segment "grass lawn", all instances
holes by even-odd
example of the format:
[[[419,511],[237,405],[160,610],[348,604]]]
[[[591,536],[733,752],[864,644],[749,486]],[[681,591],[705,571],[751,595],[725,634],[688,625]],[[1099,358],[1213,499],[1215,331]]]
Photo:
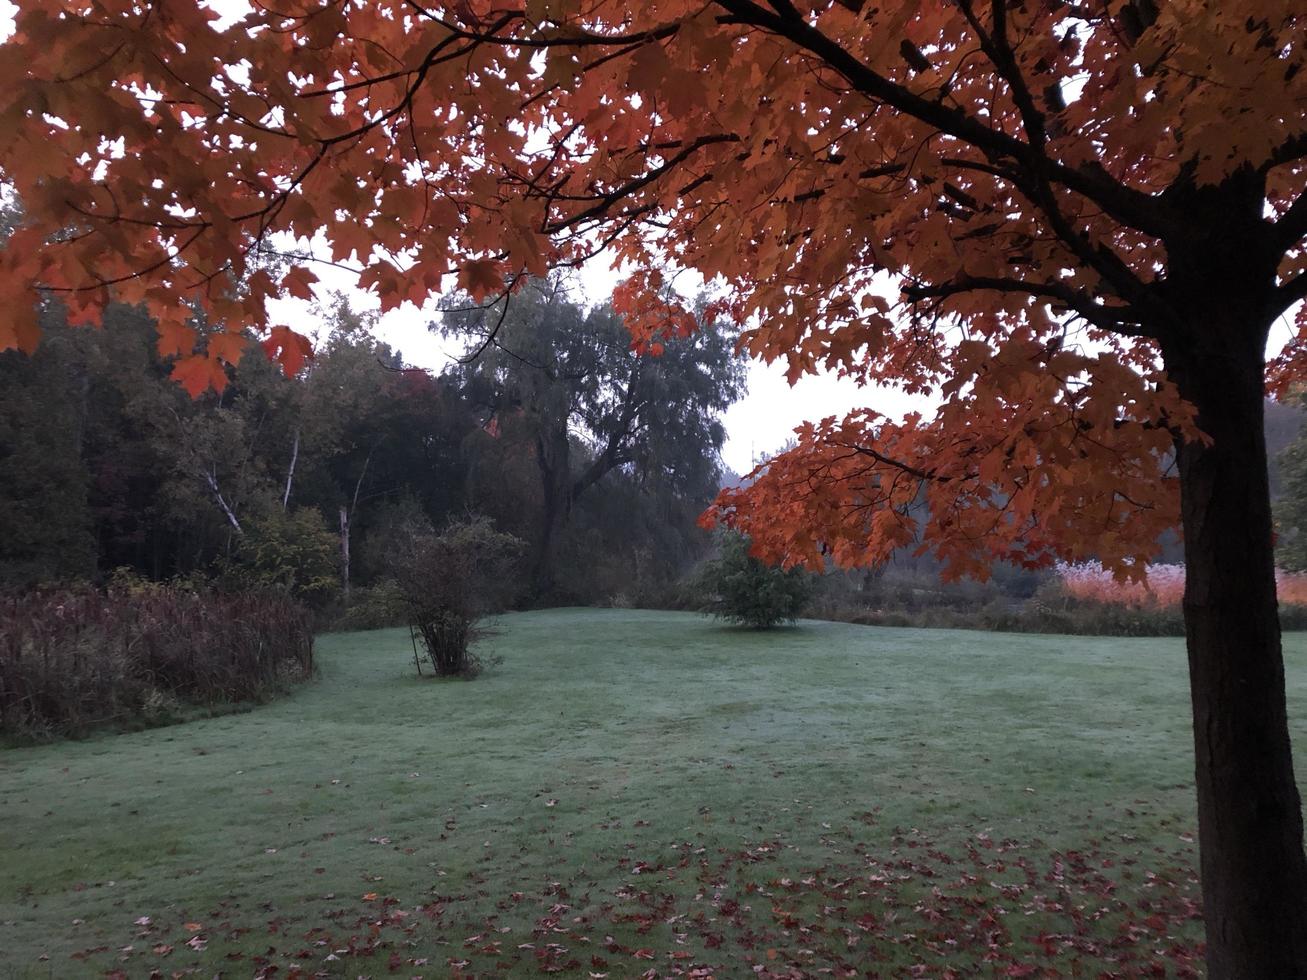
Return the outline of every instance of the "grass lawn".
[[[763,634],[721,626],[690,614],[562,609],[505,617],[488,647],[505,662],[473,683],[417,679],[406,630],[324,636],[318,645],[322,676],[289,699],[253,711],[154,731],[0,752],[0,977],[153,976],[533,976],[550,970],[577,976],[1196,976],[1201,948],[1185,665],[1181,642],[885,629],[816,622]],[[1286,644],[1300,783],[1307,778],[1307,637],[1291,635]]]

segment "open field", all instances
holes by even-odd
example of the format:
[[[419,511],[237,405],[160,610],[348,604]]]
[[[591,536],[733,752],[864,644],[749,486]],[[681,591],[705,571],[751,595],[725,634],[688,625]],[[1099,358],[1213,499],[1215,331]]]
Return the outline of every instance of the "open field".
[[[551,970],[574,976],[1074,976],[1197,975],[1200,932],[1187,703],[1182,642],[886,629],[813,622],[767,634],[726,628],[691,615],[632,611],[558,610],[505,617],[487,649],[505,662],[474,682],[418,680],[406,630],[324,636],[318,647],[322,676],[289,699],[254,711],[160,730],[0,752],[0,976],[232,976],[528,976]],[[1307,775],[1307,636],[1288,637],[1289,687],[1301,782]]]

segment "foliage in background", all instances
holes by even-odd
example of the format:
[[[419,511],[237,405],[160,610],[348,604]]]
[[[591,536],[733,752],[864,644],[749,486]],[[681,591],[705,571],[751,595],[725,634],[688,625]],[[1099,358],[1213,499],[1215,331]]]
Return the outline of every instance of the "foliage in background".
[[[634,347],[622,318],[606,303],[587,308],[570,297],[565,279],[533,280],[513,296],[484,307],[464,297],[450,297],[439,330],[467,345],[458,375],[470,400],[491,416],[489,426],[504,453],[529,461],[540,504],[520,532],[534,544],[532,578],[540,598],[565,601],[579,593],[574,577],[586,565],[564,557],[579,502],[595,497],[595,490],[621,481],[660,501],[685,500],[701,511],[719,490],[721,473],[719,452],[726,437],[720,414],[744,393],[744,365],[734,351],[735,333],[727,324],[705,316],[693,335],[667,339],[656,354]]]
[[[989,582],[941,583],[932,572],[913,567],[910,561],[903,566],[891,564],[865,577],[834,572],[823,575],[806,614],[813,618],[875,626],[961,629],[1096,636],[1185,636],[1180,600],[1183,588],[1183,569],[1178,566],[1156,566],[1150,568],[1148,585],[1119,582],[1096,566],[1071,566],[1031,572],[1000,565]],[[1278,573],[1281,595],[1280,620],[1285,630],[1307,629],[1307,576],[1282,571]]]
[[[1279,482],[1281,492],[1273,504],[1276,530],[1276,557],[1278,566],[1291,571],[1307,571],[1307,425],[1297,428],[1294,438],[1287,446],[1283,446],[1275,459],[1279,466],[1272,469],[1273,483]],[[1307,401],[1307,395],[1299,390],[1294,401],[1299,410]]]
[[[221,594],[178,585],[147,583],[129,577],[107,591],[88,589],[40,590],[0,595],[0,734],[24,738],[82,734],[97,727],[121,727],[168,722],[191,706],[213,707],[269,698],[290,683],[310,677],[313,669],[313,629],[309,612],[279,593]]]
[[[228,577],[241,588],[265,591],[281,591],[311,607],[320,608],[335,596],[340,586],[338,541],[326,526],[320,511],[302,506],[288,512],[273,510],[248,522],[228,570]]]
[[[767,565],[751,555],[749,538],[737,532],[723,530],[716,535],[719,554],[704,564],[696,583],[701,595],[700,610],[732,623],[765,629],[796,621],[813,594],[813,576],[807,571],[797,568],[786,570]]]
[[[422,525],[413,528],[407,540],[397,548],[392,565],[401,602],[413,634],[422,640],[426,658],[438,676],[475,676],[484,665],[470,647],[485,634],[483,620],[489,614],[506,608],[520,588],[518,572],[523,548],[521,540],[497,530],[486,517],[470,517],[452,522],[438,535]],[[422,659],[415,646],[414,657],[416,669],[422,674]]]
[[[1073,599],[1132,607],[1155,608],[1176,608],[1182,602],[1185,584],[1185,570],[1183,565],[1150,565],[1145,582],[1120,581],[1104,570],[1094,566],[1061,564],[1057,568],[1062,591]],[[1307,573],[1276,569],[1277,595],[1282,606],[1307,606]]]
[[[417,519],[436,527],[472,509],[528,542],[527,567],[536,567],[550,547],[554,597],[571,603],[606,604],[618,593],[653,602],[707,549],[709,538],[694,521],[715,493],[721,430],[717,409],[707,402],[684,419],[679,440],[649,430],[648,421],[678,412],[679,385],[709,384],[696,371],[738,376],[726,339],[709,337],[673,349],[643,372],[641,422],[624,435],[608,467],[593,440],[571,432],[565,470],[555,467],[555,477],[588,482],[584,495],[571,497],[565,526],[548,543],[540,533],[551,507],[529,420],[502,401],[486,401],[486,375],[469,371],[434,376],[405,366],[402,355],[369,335],[370,319],[336,298],[318,310],[326,337],[315,358],[290,379],[255,355],[230,368],[225,391],[192,400],[168,378],[171,362],[155,349],[155,324],[140,308],[109,306],[101,331],[71,327],[60,304],[49,302],[41,315],[46,341],[33,355],[0,351],[0,584],[15,587],[100,580],[123,566],[156,581],[197,573],[290,588],[325,615],[358,607],[356,622],[389,622],[365,591],[387,580],[395,528]],[[611,347],[622,325],[608,315],[581,316],[593,332],[557,342],[581,350],[601,325]],[[622,380],[608,374],[600,379],[572,378],[566,384],[597,392]],[[608,359],[628,371],[633,355],[625,347]],[[533,380],[524,368],[513,391]],[[674,375],[683,369],[695,374],[681,383]]]

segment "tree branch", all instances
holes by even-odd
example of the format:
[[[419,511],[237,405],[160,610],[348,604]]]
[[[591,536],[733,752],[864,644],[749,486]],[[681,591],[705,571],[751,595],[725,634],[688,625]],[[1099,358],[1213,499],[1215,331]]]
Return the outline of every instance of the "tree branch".
[[[904,297],[913,302],[929,298],[942,299],[972,291],[983,290],[1024,294],[1056,301],[1075,312],[1085,320],[1102,329],[1132,337],[1152,337],[1140,325],[1143,319],[1132,306],[1109,307],[1097,302],[1089,295],[1057,282],[1034,282],[1008,277],[976,276],[963,276],[949,282],[938,284],[914,284],[903,289]]]
[[[634,362],[623,400],[622,413],[615,428],[610,431],[608,440],[604,449],[577,479],[573,484],[571,494],[573,500],[621,462],[619,452],[622,440],[630,434],[631,428],[638,406],[636,395],[640,379],[642,361],[638,359]]]
[[[787,38],[822,59],[828,66],[843,76],[857,91],[979,149],[989,158],[1009,158],[1021,164],[1029,173],[1046,172],[1049,178],[1093,202],[1118,221],[1156,238],[1165,238],[1174,226],[1173,209],[1154,196],[1126,186],[1099,167],[1073,168],[1047,157],[1042,149],[988,126],[960,110],[923,97],[881,75],[801,17],[783,17],[748,0],[717,0],[717,4],[746,22]]]
[[[1279,286],[1275,292],[1274,308],[1273,313],[1278,316],[1290,309],[1298,303],[1307,300],[1307,273],[1303,273]]]

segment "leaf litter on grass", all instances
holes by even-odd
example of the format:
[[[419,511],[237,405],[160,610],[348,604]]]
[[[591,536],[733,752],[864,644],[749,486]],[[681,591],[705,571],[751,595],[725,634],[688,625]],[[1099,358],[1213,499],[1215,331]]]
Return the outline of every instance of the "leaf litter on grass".
[[[6,781],[0,805],[14,860],[0,870],[5,965],[21,976],[437,977],[530,976],[1194,977],[1202,952],[1180,645],[1167,641],[1128,642],[966,635],[967,656],[950,653],[937,634],[840,626],[807,626],[755,650],[750,639],[673,614],[562,611],[519,616],[497,641],[507,665],[437,704],[391,665],[405,637],[383,633],[322,640],[323,680],[289,700],[248,715],[106,740],[27,750],[0,757]],[[234,769],[261,776],[215,784],[210,762],[190,749],[221,739]],[[1290,638],[1290,682],[1302,692],[1303,644]],[[558,722],[560,706],[592,721],[582,733]]]

